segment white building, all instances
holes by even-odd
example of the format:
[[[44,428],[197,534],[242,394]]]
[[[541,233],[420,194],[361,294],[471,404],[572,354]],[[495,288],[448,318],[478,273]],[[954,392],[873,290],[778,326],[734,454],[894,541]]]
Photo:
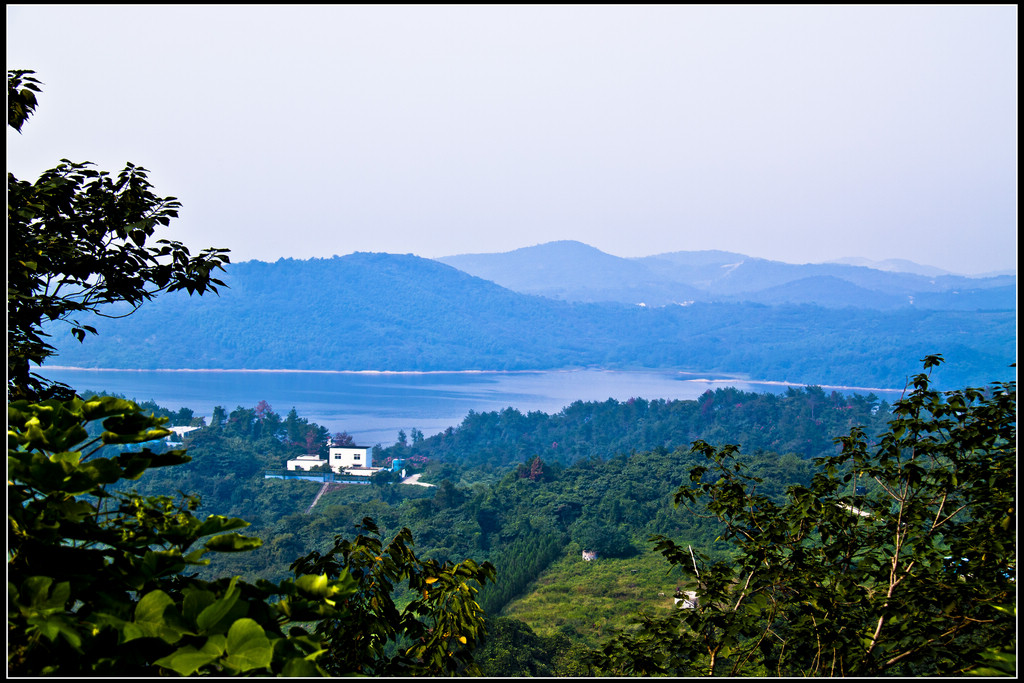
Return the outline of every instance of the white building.
[[[365,477],[370,476],[386,468],[372,467],[372,454],[370,448],[350,447],[338,447],[330,446],[327,460],[321,459],[319,455],[302,455],[287,461],[287,470],[303,470],[308,471],[318,466],[328,465],[334,473]]]
[[[296,458],[287,460],[286,468],[291,471],[300,470],[308,471],[317,466],[326,465],[328,461],[320,458],[318,455],[301,455]]]
[[[372,468],[372,454],[370,448],[348,447],[339,447],[331,446],[329,450],[329,460],[331,468],[337,473],[352,468]]]
[[[165,427],[172,432],[174,436],[168,435],[167,440],[171,442],[181,442],[185,434],[200,428],[201,427],[185,426],[170,426],[172,427]]]

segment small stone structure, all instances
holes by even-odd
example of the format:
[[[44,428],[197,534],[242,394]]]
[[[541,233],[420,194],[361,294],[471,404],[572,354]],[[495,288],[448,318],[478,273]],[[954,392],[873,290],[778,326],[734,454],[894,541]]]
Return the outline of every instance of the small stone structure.
[[[598,559],[598,553],[595,551],[582,550],[582,559],[585,561],[592,561]]]
[[[695,609],[698,605],[697,591],[677,591],[674,598],[674,604],[681,609]]]

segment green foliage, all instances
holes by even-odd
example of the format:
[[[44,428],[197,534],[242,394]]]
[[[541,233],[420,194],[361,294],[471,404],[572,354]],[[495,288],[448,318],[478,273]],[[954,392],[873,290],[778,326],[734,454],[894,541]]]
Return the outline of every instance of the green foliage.
[[[593,660],[601,669],[621,675],[941,675],[962,674],[1004,659],[990,644],[1015,642],[1015,538],[1016,391],[1014,382],[940,393],[931,388],[928,374],[917,374],[910,394],[895,404],[888,431],[871,447],[859,426],[837,440],[843,452],[816,460],[820,469],[808,486],[791,486],[782,505],[755,491],[761,480],[745,473],[735,445],[716,448],[699,441],[692,448],[708,461],[691,469],[690,483],[677,491],[676,504],[704,502],[704,508],[723,522],[736,551],[735,561],[704,564],[690,585],[699,595],[699,607],[667,617],[645,617],[637,630],[612,639]],[[656,547],[676,566],[691,567],[688,550],[661,536]],[[943,360],[931,355],[923,360],[926,372]],[[855,492],[863,482],[868,493]]]
[[[500,617],[488,621],[488,633],[483,645],[475,655],[483,676],[494,677],[519,677],[586,676],[591,674],[589,667],[579,662],[585,649],[581,646],[573,646],[569,638],[561,634],[550,636],[539,636],[526,624],[519,620],[505,617]]]
[[[57,350],[45,340],[44,324],[59,320],[71,324],[71,334],[81,342],[88,333],[96,334],[95,326],[79,322],[76,316],[86,313],[117,317],[128,315],[159,292],[185,291],[202,294],[225,284],[211,275],[229,261],[226,249],[207,249],[194,257],[182,243],[159,238],[154,246],[146,246],[158,226],[168,226],[181,204],[173,197],[159,197],[152,192],[146,169],[130,163],[115,176],[91,168],[92,163],[75,163],[65,159],[30,184],[8,173],[8,393],[13,398],[36,399],[72,395],[68,387],[50,382],[30,371],[30,364],[39,364]],[[37,80],[22,71],[8,71],[9,125],[19,131],[36,107]]]
[[[511,542],[502,546],[492,553],[492,559],[500,570],[496,581],[481,592],[480,603],[488,614],[498,614],[509,601],[521,594],[532,581],[554,560],[560,555],[565,543],[565,537],[560,534],[544,533],[531,530],[518,536]]]
[[[537,411],[524,414],[514,408],[482,413],[471,411],[459,426],[425,439],[413,452],[437,460],[465,466],[517,466],[517,477],[546,481],[554,479],[553,465],[569,465],[592,458],[605,458],[619,454],[688,447],[696,439],[718,444],[731,440],[744,442],[751,452],[793,453],[809,459],[838,451],[831,437],[859,424],[874,432],[883,430],[889,405],[874,395],[846,395],[814,387],[792,388],[781,394],[745,392],[731,387],[707,391],[697,400],[647,400],[640,398],[594,402],[576,401],[554,415]],[[382,449],[381,457],[399,457],[398,447]]]
[[[293,563],[295,573],[312,573],[333,579],[348,575],[354,578],[358,589],[347,600],[348,614],[317,626],[317,634],[331,644],[323,660],[324,667],[334,675],[354,673],[373,676],[478,674],[479,670],[472,659],[472,651],[484,633],[484,613],[474,599],[480,585],[494,578],[495,568],[488,563],[478,564],[472,560],[452,564],[416,558],[411,532],[405,528],[386,546],[380,541],[377,526],[368,517],[360,525],[373,536],[359,536],[352,542],[338,535],[332,549],[322,554],[315,551]],[[415,597],[400,610],[393,599],[392,591],[403,583]]]
[[[606,558],[627,557],[635,553],[628,533],[624,526],[610,522],[607,518],[584,516],[579,519],[571,528],[572,539],[583,549],[596,552],[599,557]]]
[[[315,661],[324,644],[297,624],[346,613],[337,602],[355,592],[355,582],[345,573],[328,582],[327,577],[305,576],[276,585],[264,581],[251,586],[236,579],[201,581],[183,572],[209,563],[206,553],[234,553],[260,546],[260,541],[234,532],[248,525],[241,519],[212,515],[203,520],[192,514],[199,503],[194,497],[177,503],[167,496],[146,497],[109,491],[120,479],[136,480],[148,469],[177,465],[189,460],[183,451],[118,451],[111,446],[142,444],[166,435],[165,419],[143,415],[134,403],[111,397],[35,403],[21,401],[8,404],[8,673],[14,675],[154,675],[171,670],[178,673],[315,675],[322,672]],[[89,422],[102,421],[102,435],[90,438]]]
[[[23,125],[34,112],[38,104],[36,94],[41,92],[39,80],[30,75],[34,71],[26,70],[8,70],[8,104],[9,116],[8,120],[9,126],[20,133]]]
[[[682,578],[669,574],[670,567],[659,554],[646,553],[627,559],[599,559],[595,561],[583,561],[579,547],[572,543],[564,549],[562,556],[548,566],[522,595],[518,596],[505,607],[503,615],[523,621],[538,635],[547,637],[562,634],[589,650],[600,646],[615,633],[631,628],[631,623],[640,611],[665,616],[673,610],[672,597]]]

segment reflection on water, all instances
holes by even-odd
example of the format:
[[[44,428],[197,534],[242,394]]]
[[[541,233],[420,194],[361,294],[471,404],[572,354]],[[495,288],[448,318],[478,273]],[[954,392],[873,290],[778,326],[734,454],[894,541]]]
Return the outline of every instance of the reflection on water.
[[[172,411],[186,406],[209,420],[215,406],[221,405],[229,412],[240,406],[250,409],[264,399],[283,417],[294,406],[300,416],[327,427],[331,433],[346,431],[361,445],[394,444],[399,430],[417,428],[428,436],[460,424],[469,411],[484,412],[513,407],[524,413],[532,411],[555,413],[575,401],[627,400],[633,397],[649,399],[695,399],[708,390],[731,385],[745,391],[779,393],[796,384],[753,382],[666,371],[632,372],[589,370],[527,372],[358,373],[270,371],[215,371],[85,370],[46,367],[40,374],[71,385],[80,391],[106,391],[139,401],[151,400]],[[873,390],[890,401],[896,392]]]

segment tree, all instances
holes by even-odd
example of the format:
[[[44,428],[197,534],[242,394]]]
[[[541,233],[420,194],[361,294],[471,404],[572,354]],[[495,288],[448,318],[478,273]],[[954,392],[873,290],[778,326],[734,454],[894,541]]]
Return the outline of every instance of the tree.
[[[312,455],[316,455],[324,444],[324,436],[325,428],[307,424],[304,440],[307,454]]]
[[[270,404],[266,400],[261,400],[254,409],[256,421],[255,429],[257,436],[264,437],[272,437],[277,438],[282,430],[282,421],[279,415],[274,412]]]
[[[340,432],[333,435],[332,440],[332,445],[336,447],[355,447],[355,443],[352,437],[346,432]]]
[[[272,406],[265,400],[260,400],[254,408],[255,419],[262,422],[269,418],[273,413]]]
[[[167,419],[143,415],[137,405],[111,396],[34,404],[23,400],[8,404],[8,675],[109,676],[151,676],[170,673],[228,675],[250,674],[323,675],[315,660],[325,644],[300,624],[349,614],[341,600],[356,593],[356,582],[343,571],[330,580],[322,576],[303,576],[276,585],[264,581],[251,586],[235,577],[203,582],[183,573],[191,567],[209,564],[208,552],[238,552],[261,546],[260,540],[235,533],[249,523],[212,514],[203,521],[193,514],[200,502],[193,496],[177,502],[167,497],[109,492],[118,481],[139,479],[148,469],[177,465],[190,460],[182,449],[159,454],[149,450],[117,452],[118,445],[150,442],[171,433],[161,426]],[[102,421],[102,435],[90,438],[90,423]]]
[[[698,674],[806,676],[953,675],[971,672],[1015,671],[1015,536],[1016,384],[1012,382],[940,393],[931,389],[928,371],[942,362],[941,356],[928,356],[910,394],[894,404],[888,431],[872,442],[858,426],[839,439],[841,454],[816,459],[819,469],[809,486],[792,486],[781,506],[753,490],[761,480],[746,475],[735,445],[716,448],[697,441],[692,448],[710,463],[691,469],[690,483],[676,492],[676,505],[705,500],[706,509],[724,523],[737,552],[733,561],[707,565],[667,538],[655,537],[657,547],[672,564],[688,572],[700,606],[663,618],[644,617],[637,631],[616,636],[595,657],[595,664],[610,672],[629,675]]]
[[[138,479],[149,469],[183,464],[190,459],[181,449],[157,455],[147,447],[137,452],[110,451],[122,444],[146,443],[167,436],[166,419],[143,415],[136,404],[110,396],[31,404],[23,400],[9,404],[8,565],[8,673],[12,675],[109,676],[148,676],[178,674],[302,676],[357,673],[434,675],[475,671],[470,654],[483,633],[483,612],[475,602],[476,586],[494,578],[494,567],[469,560],[455,565],[419,560],[412,551],[411,531],[404,529],[385,547],[372,520],[364,519],[361,534],[351,541],[340,538],[328,554],[313,553],[295,562],[296,578],[275,584],[263,580],[251,585],[236,577],[202,581],[184,573],[191,567],[209,564],[206,553],[246,551],[261,546],[261,541],[234,533],[248,522],[211,514],[204,521],[193,515],[200,500],[110,492],[117,481]],[[391,592],[403,581],[417,597],[399,611]],[[103,435],[90,438],[88,427],[102,420]]]
[[[584,515],[570,527],[571,538],[579,544],[583,550],[596,551],[599,557],[627,557],[635,553],[629,537],[620,525],[611,522],[605,518]]]
[[[295,407],[292,407],[284,421],[284,425],[286,433],[286,438],[289,443],[297,444],[304,443],[306,435],[306,428],[309,421],[305,418],[300,418]]]
[[[253,428],[256,423],[256,414],[254,409],[248,409],[238,405],[235,410],[230,413],[225,428],[226,433],[230,436],[246,438],[253,436]]]
[[[137,677],[173,674],[313,676],[328,673],[352,673],[345,652],[355,640],[408,642],[397,667],[427,674],[472,669],[470,652],[483,628],[471,583],[493,578],[493,567],[467,562],[452,566],[420,561],[411,553],[408,529],[384,550],[377,539],[363,536],[337,545],[332,553],[299,563],[313,570],[277,584],[265,581],[249,584],[236,577],[204,581],[184,572],[209,562],[206,553],[246,551],[262,543],[234,532],[249,523],[219,515],[197,518],[198,497],[145,496],[114,490],[122,480],[136,481],[150,469],[183,464],[191,460],[182,449],[159,453],[147,443],[167,437],[166,418],[144,413],[137,404],[114,397],[81,398],[29,370],[54,352],[41,328],[44,321],[67,320],[79,341],[96,330],[70,317],[111,305],[133,309],[159,292],[181,289],[201,294],[223,284],[209,275],[228,261],[222,250],[207,250],[194,259],[181,244],[159,239],[157,248],[144,246],[156,227],[177,214],[177,200],[152,195],[143,169],[130,165],[116,179],[66,161],[32,185],[9,176],[8,351],[8,675],[111,676]],[[9,72],[9,124],[19,131],[36,106],[37,81],[26,71]],[[389,595],[397,579],[424,596],[399,613]],[[250,435],[258,410],[238,409],[233,426]],[[327,431],[290,418],[287,427],[325,439]],[[209,432],[223,439],[225,409],[216,407]],[[378,647],[359,652],[364,661],[384,656]],[[128,444],[141,444],[140,451],[122,450]],[[270,406],[258,406],[266,419]]]
[[[385,488],[393,484],[401,483],[401,476],[399,473],[384,469],[374,473],[370,477],[370,484],[381,488]]]
[[[441,481],[433,498],[433,503],[437,509],[441,510],[455,508],[462,504],[466,500],[466,495],[463,491],[458,489],[450,480],[446,478]]]
[[[471,655],[484,633],[484,613],[475,600],[480,585],[495,578],[495,569],[488,561],[481,564],[468,560],[455,564],[419,559],[414,552],[411,532],[406,527],[386,546],[380,541],[377,527],[370,518],[364,518],[359,528],[368,532],[351,541],[337,535],[334,547],[324,554],[315,551],[292,564],[295,573],[323,576],[331,582],[350,575],[357,583],[357,592],[346,601],[347,614],[318,624],[315,632],[331,644],[322,661],[324,668],[333,675],[357,674],[373,676],[399,676],[480,675]],[[406,585],[414,598],[400,610],[391,592],[398,584]]]
[[[562,671],[570,663],[563,661],[571,646],[568,637],[562,634],[546,637],[538,636],[525,622],[509,617],[499,617],[488,622],[488,634],[483,645],[477,652],[477,660],[485,677],[551,677],[557,675],[588,676],[591,672],[584,666]]]
[[[23,125],[34,112],[38,104],[36,94],[40,92],[40,81],[30,74],[35,72],[28,70],[8,70],[8,97],[9,125],[20,133]]]
[[[173,416],[172,421],[174,426],[190,426],[194,418],[194,412],[192,409],[185,407],[181,407],[177,413]]]
[[[87,334],[96,334],[95,328],[77,319],[83,313],[117,318],[128,315],[159,292],[184,290],[191,294],[215,293],[224,283],[212,275],[230,261],[225,249],[208,248],[194,257],[182,243],[161,238],[148,245],[158,226],[167,226],[178,214],[180,203],[174,198],[154,195],[145,168],[129,163],[115,177],[107,172],[94,170],[90,162],[76,163],[63,159],[57,166],[44,172],[33,184],[8,173],[8,393],[13,398],[38,399],[73,395],[67,386],[47,380],[31,370],[31,364],[38,365],[57,352],[45,339],[44,322],[67,321],[72,335],[82,342]],[[9,126],[19,131],[35,109],[39,83],[29,70],[8,71]]]

